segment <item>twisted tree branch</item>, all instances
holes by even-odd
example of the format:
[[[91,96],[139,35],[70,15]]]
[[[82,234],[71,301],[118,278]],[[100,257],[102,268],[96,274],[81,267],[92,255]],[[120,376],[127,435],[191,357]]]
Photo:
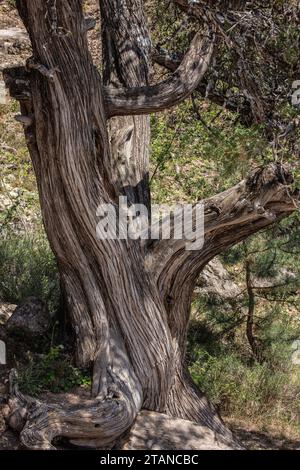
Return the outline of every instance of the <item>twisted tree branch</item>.
[[[146,86],[127,89],[108,87],[104,88],[104,96],[106,112],[109,117],[120,115],[148,114],[152,112],[157,112],[177,104],[189,96],[198,85],[205,73],[211,60],[214,48],[214,34],[211,30],[207,30],[205,34],[197,33],[194,38],[187,53],[183,59],[180,65],[170,78],[152,86]]]
[[[160,240],[153,242],[149,250],[149,269],[155,272],[162,291],[167,292],[174,283],[174,276],[179,276],[182,282],[186,277],[194,282],[201,270],[214,256],[263,228],[289,215],[299,207],[299,191],[290,192],[288,186],[293,180],[289,167],[278,163],[272,163],[266,166],[255,169],[249,177],[233,187],[219,194],[200,202],[204,205],[204,243],[201,249],[194,251],[186,250],[187,239]],[[193,215],[193,225],[196,212],[197,204],[195,204]]]

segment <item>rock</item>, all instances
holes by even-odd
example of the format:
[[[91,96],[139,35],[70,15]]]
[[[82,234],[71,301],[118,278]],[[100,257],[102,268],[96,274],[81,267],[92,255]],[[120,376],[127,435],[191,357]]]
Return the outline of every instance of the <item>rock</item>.
[[[218,258],[214,258],[206,267],[201,274],[198,281],[197,286],[194,293],[210,297],[221,298],[219,299],[228,300],[233,299],[237,297],[241,294],[241,290],[239,286],[233,280],[231,275],[225,268],[221,262]]]
[[[28,38],[28,36],[25,30],[20,28],[14,27],[6,29],[0,29],[0,39],[3,40],[14,40],[12,41],[19,40],[27,40]]]
[[[133,450],[183,450],[233,450],[242,449],[242,447],[232,439],[228,444],[220,440],[216,434],[206,426],[182,419],[171,417],[165,414],[144,410],[138,414],[133,425],[127,434],[120,439],[117,448],[124,451]]]
[[[17,306],[13,304],[5,303],[0,303],[0,326],[5,324],[11,316],[16,308]]]
[[[8,94],[5,85],[4,80],[3,82],[0,78],[0,104],[4,104],[4,105],[8,103]]]
[[[30,338],[44,335],[48,330],[50,326],[50,317],[48,309],[45,303],[41,300],[33,296],[27,298],[23,303],[16,308],[6,324],[6,330],[11,334],[19,334]]]

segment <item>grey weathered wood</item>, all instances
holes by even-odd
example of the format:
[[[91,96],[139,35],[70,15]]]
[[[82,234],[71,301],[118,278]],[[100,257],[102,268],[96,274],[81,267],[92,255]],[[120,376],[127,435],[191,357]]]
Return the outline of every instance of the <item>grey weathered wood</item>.
[[[156,112],[178,104],[194,91],[203,77],[209,65],[213,53],[214,45],[214,35],[212,30],[207,29],[206,31],[197,33],[191,43],[189,50],[176,70],[171,77],[159,83],[149,86],[131,88],[127,89],[111,87],[104,88],[104,95],[106,110],[108,116],[140,114],[148,114],[152,112]]]
[[[191,380],[185,367],[185,345],[192,293],[199,273],[214,255],[256,231],[289,214],[295,207],[284,183],[292,182],[289,173],[282,165],[258,170],[245,181],[223,193],[205,201],[205,245],[199,252],[186,252],[183,241],[163,241],[149,245],[139,241],[98,240],[96,236],[97,208],[100,203],[116,202],[120,194],[127,194],[133,202],[144,202],[149,208],[150,196],[148,176],[149,156],[149,116],[122,116],[108,120],[109,115],[124,113],[149,112],[182,100],[195,88],[208,65],[213,49],[213,38],[196,36],[189,52],[170,82],[149,86],[148,82],[151,46],[145,22],[142,0],[102,1],[104,74],[102,78],[94,66],[88,48],[81,0],[58,0],[54,2],[39,0],[17,0],[17,6],[31,39],[33,58],[26,68],[9,69],[3,74],[12,94],[20,101],[21,115],[27,117],[24,132],[36,175],[43,218],[46,231],[58,264],[71,322],[76,336],[76,361],[81,366],[94,365],[91,399],[79,399],[77,405],[42,403],[20,394],[13,375],[7,419],[11,425],[17,424],[24,445],[31,448],[53,448],[54,437],[66,437],[76,444],[90,443],[94,446],[109,448],[128,430],[143,409],[189,420],[214,432],[219,442],[230,447],[240,447],[215,410]],[[105,96],[105,87],[115,87],[111,103]],[[153,93],[153,102],[149,104],[149,88]],[[118,158],[126,170],[124,178]],[[122,100],[113,103],[115,96]],[[205,55],[199,60],[199,51]]]
[[[102,20],[103,82],[104,86],[124,87],[129,88],[148,85],[150,70],[150,63],[151,43],[142,6],[140,0],[134,0],[121,3],[117,0],[104,1],[100,2]],[[113,118],[108,121],[111,160],[108,164],[107,170],[114,185],[117,195],[126,195],[130,203],[142,203],[150,210],[149,169],[150,125],[149,115],[142,116],[125,116]]]

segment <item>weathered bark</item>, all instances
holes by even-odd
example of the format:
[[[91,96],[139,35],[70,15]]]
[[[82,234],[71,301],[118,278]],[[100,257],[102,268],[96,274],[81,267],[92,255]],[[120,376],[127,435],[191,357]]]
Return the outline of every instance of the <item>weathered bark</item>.
[[[138,202],[150,207],[150,196],[148,179],[149,149],[149,118],[145,116],[118,117],[108,121],[108,116],[121,113],[108,111],[107,87],[116,89],[114,96],[126,96],[148,90],[149,59],[151,47],[140,0],[101,2],[105,69],[103,81],[94,66],[89,53],[81,0],[61,0],[46,2],[39,0],[17,0],[18,9],[30,36],[34,56],[27,64],[27,71],[19,68],[5,71],[5,80],[13,95],[20,101],[22,123],[37,179],[44,224],[52,248],[57,259],[76,338],[76,356],[78,365],[94,364],[92,395],[91,400],[79,400],[77,405],[62,407],[56,404],[44,404],[21,395],[12,376],[9,422],[19,413],[18,426],[23,444],[31,448],[51,448],[54,437],[66,437],[76,443],[110,448],[131,425],[141,409],[166,413],[170,416],[191,420],[215,432],[219,440],[231,447],[238,447],[231,433],[189,377],[185,365],[185,344],[192,293],[199,273],[210,259],[221,251],[292,211],[294,207],[287,195],[285,184],[290,182],[290,175],[284,168],[275,165],[258,171],[247,180],[219,195],[205,201],[205,245],[197,252],[185,250],[185,239],[143,243],[139,240],[98,240],[96,236],[97,208],[100,203],[117,204],[119,194],[127,195],[130,202]],[[184,65],[192,68],[187,87],[181,87],[186,67],[181,68],[173,81],[181,90],[175,100],[181,100],[196,87],[205,69],[200,59],[191,63],[189,54]],[[149,107],[140,106],[139,97],[131,113],[151,111]],[[206,43],[205,63],[212,53],[212,44]],[[192,47],[199,51],[197,37]],[[194,433],[202,432],[193,424]],[[170,103],[168,96],[163,105]]]
[[[32,124],[24,128],[37,178],[43,216],[47,233],[53,250],[57,257],[62,277],[66,288],[72,321],[77,337],[77,357],[82,365],[93,361],[97,365],[93,385],[93,393],[106,401],[112,387],[118,382],[119,369],[124,370],[123,364],[115,357],[124,357],[131,365],[136,382],[130,391],[131,395],[130,406],[137,412],[141,405],[159,410],[164,408],[171,370],[169,364],[172,353],[168,329],[164,322],[163,307],[154,285],[145,272],[141,272],[142,262],[139,243],[115,241],[99,242],[96,237],[96,211],[98,204],[111,201],[114,196],[114,189],[107,175],[106,166],[110,157],[100,78],[91,61],[85,35],[82,31],[83,18],[81,8],[81,1],[57,2],[57,17],[60,24],[56,34],[51,33],[56,24],[50,22],[47,5],[40,1],[18,2],[18,7],[29,33],[33,48],[35,68],[30,67],[31,101],[22,102],[22,114],[34,116]],[[30,443],[29,431],[26,427],[23,432],[23,440]],[[111,443],[118,437],[118,429],[111,430]],[[143,393],[138,401],[134,397],[140,386]],[[151,329],[143,330],[142,323],[154,325]],[[124,414],[134,417],[134,413],[124,407]],[[119,418],[119,434],[124,431],[124,425]],[[100,410],[99,418],[107,419]]]
[[[126,2],[119,2],[114,0],[100,2],[102,22],[103,82],[104,86],[112,88],[133,88],[147,85],[149,81],[150,65],[150,40],[140,0],[134,0]],[[128,198],[129,203],[144,204],[150,210],[149,169],[150,121],[149,116],[124,116],[115,118],[109,120],[108,127],[112,161],[109,166],[110,176],[117,194],[124,195]]]
[[[151,86],[137,87],[124,90],[110,87],[105,88],[104,93],[107,115],[110,116],[138,114],[146,114],[163,110],[167,108],[175,105],[183,100],[193,92],[203,77],[209,65],[212,56],[214,43],[214,36],[213,32],[207,29],[204,33],[196,33],[189,50],[179,66],[171,77],[164,81]]]

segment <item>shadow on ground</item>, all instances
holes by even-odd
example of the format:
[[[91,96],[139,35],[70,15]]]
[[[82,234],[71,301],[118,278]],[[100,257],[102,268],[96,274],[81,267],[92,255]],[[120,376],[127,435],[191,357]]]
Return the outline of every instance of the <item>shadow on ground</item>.
[[[233,430],[239,441],[243,444],[246,449],[251,450],[300,450],[300,441],[298,440],[287,439],[286,437],[282,435],[274,436],[264,432],[246,429],[239,427],[234,426]]]

